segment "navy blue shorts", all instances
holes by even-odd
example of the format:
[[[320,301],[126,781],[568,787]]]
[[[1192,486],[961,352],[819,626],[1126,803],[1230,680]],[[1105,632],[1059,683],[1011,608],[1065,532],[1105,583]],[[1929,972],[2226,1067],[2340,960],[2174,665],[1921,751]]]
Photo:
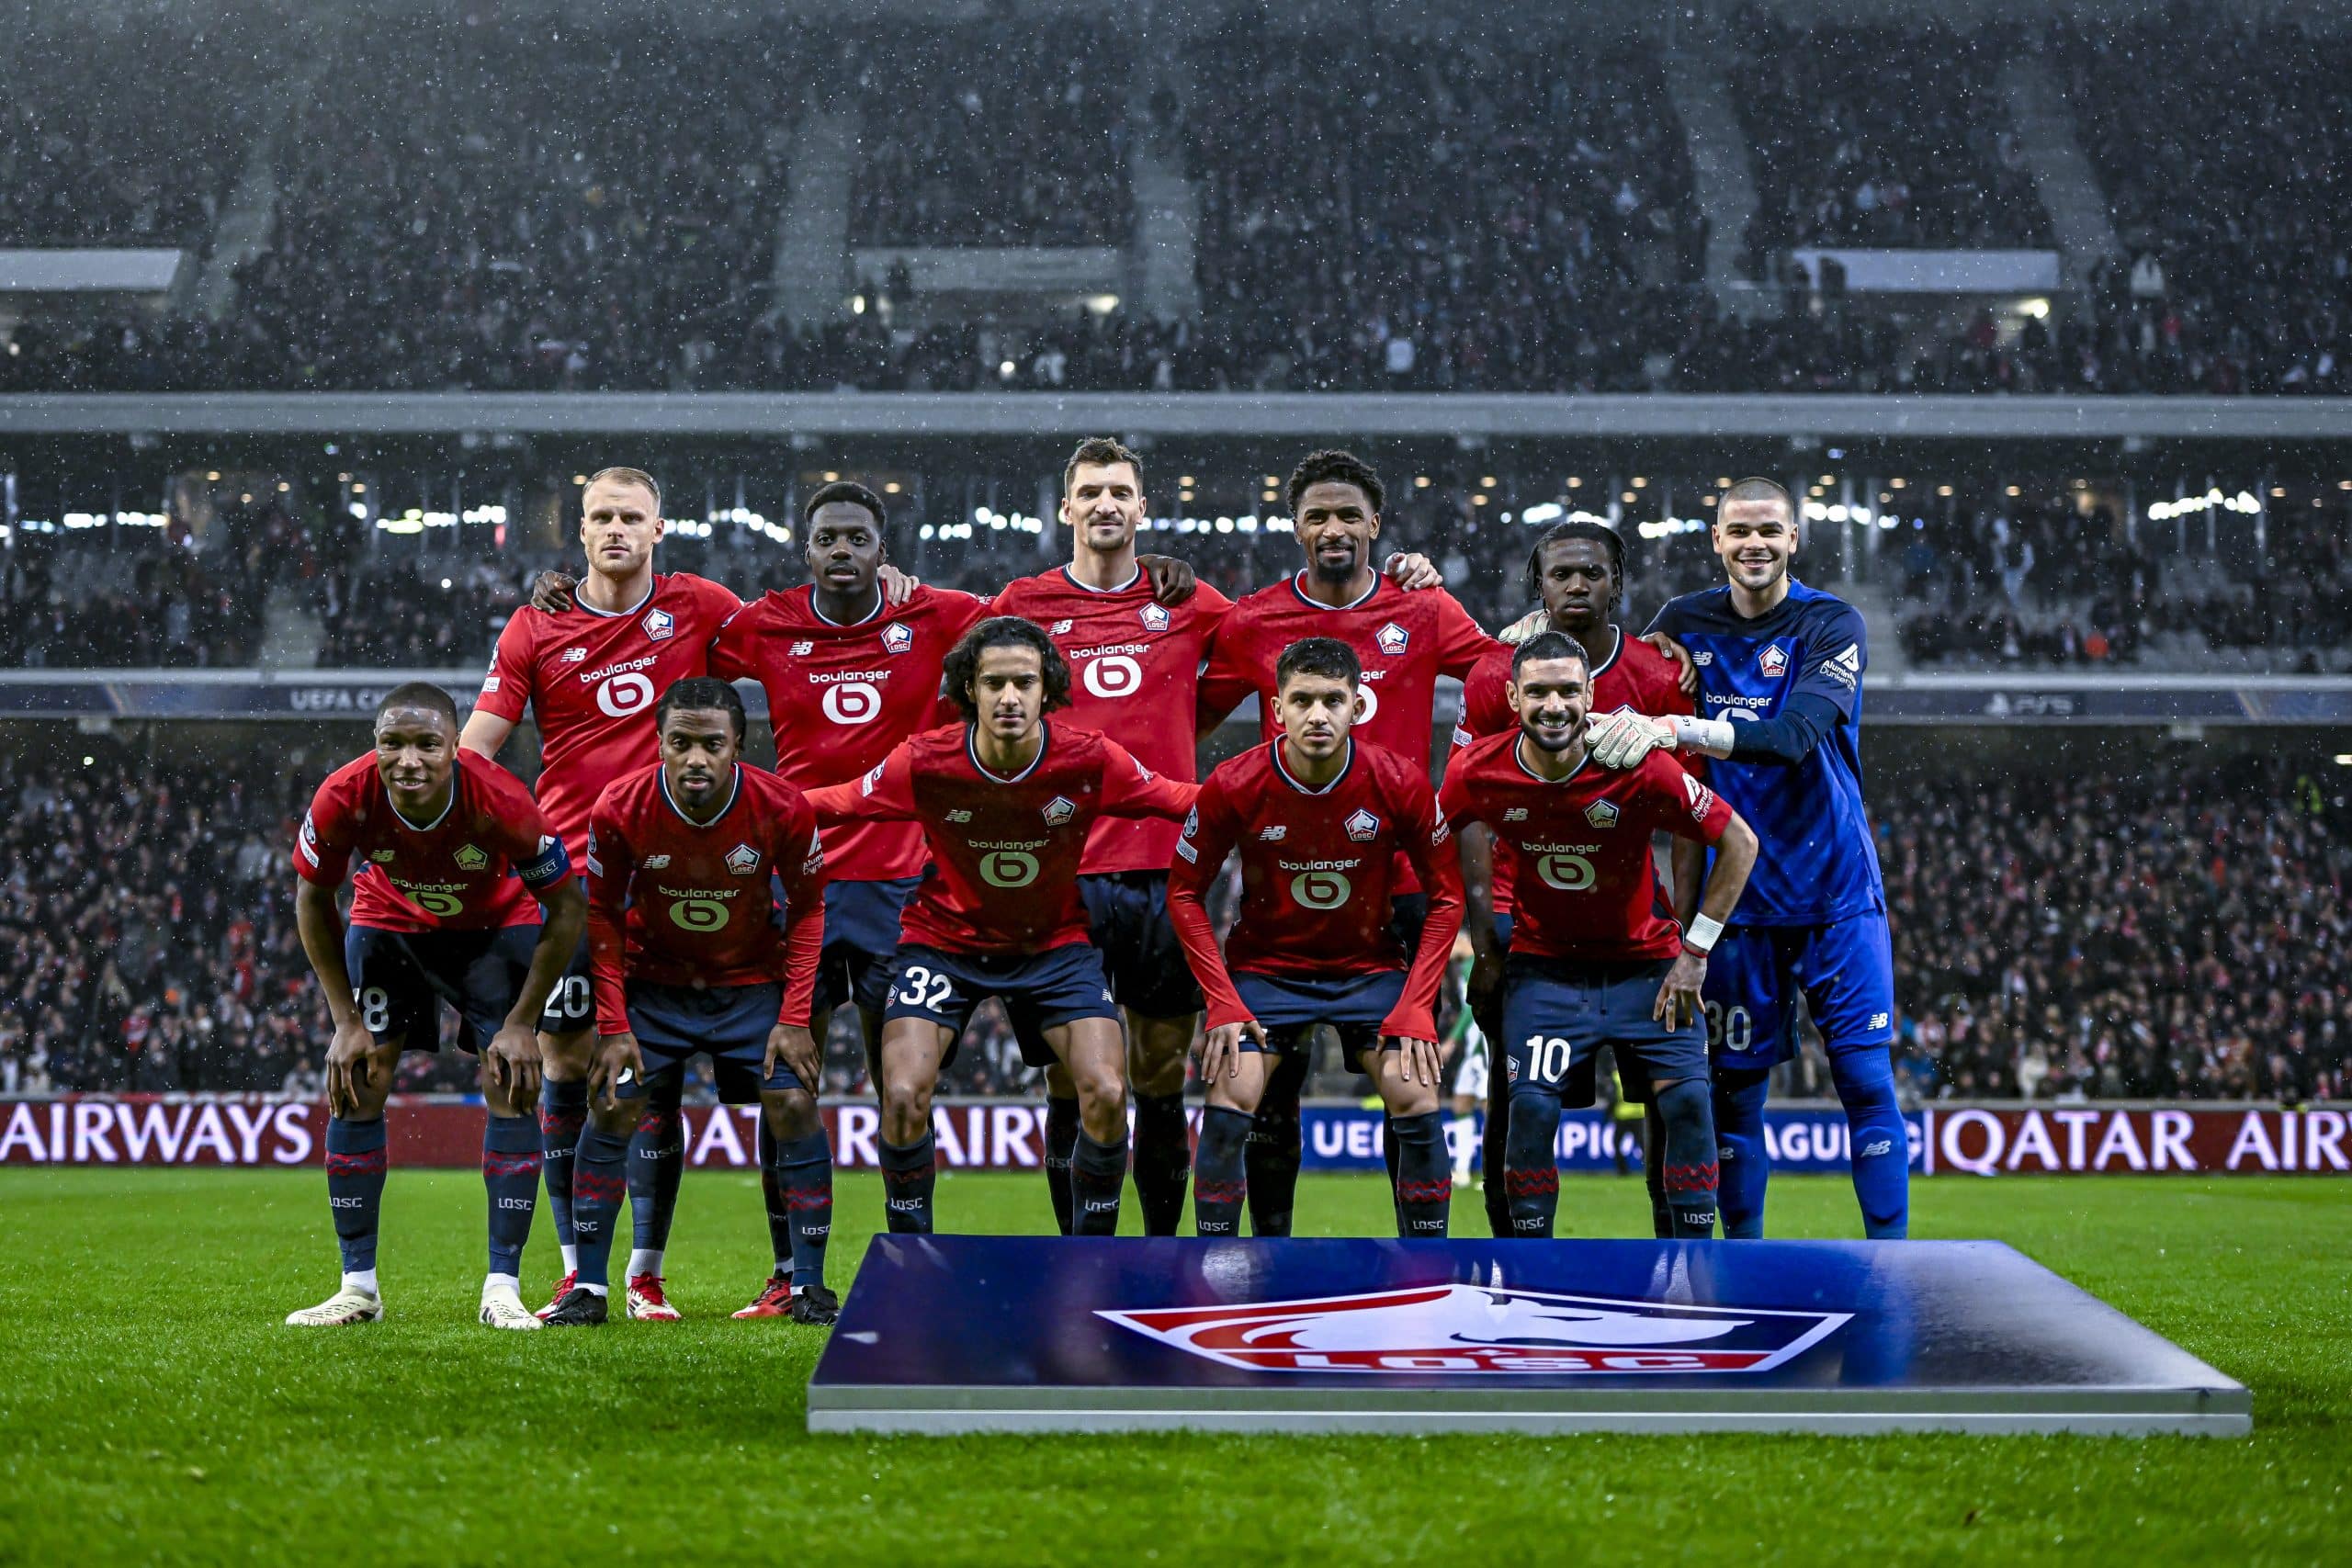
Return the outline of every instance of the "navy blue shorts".
[[[539,1032],[553,1035],[567,1035],[594,1029],[591,947],[584,927],[563,975],[551,992],[536,1025]]]
[[[1504,1048],[1510,1093],[1566,1094],[1582,1066],[1589,1085],[1591,1056],[1603,1044],[1612,1045],[1622,1067],[1639,1062],[1649,1081],[1707,1077],[1706,1033],[1700,1019],[1673,1030],[1652,1016],[1661,984],[1673,964],[1668,959],[1600,964],[1515,955],[1507,961],[1503,1009]]]
[[[459,1017],[458,1047],[479,1053],[503,1026],[526,978],[541,928],[534,923],[484,931],[445,931],[406,933],[353,924],[346,928],[345,955],[362,1023],[379,1040],[399,1039],[406,1050],[438,1051],[438,1005],[447,1002]]]
[[[1071,943],[1037,953],[998,956],[951,953],[919,944],[900,947],[884,1021],[921,1017],[951,1030],[956,1037],[940,1065],[951,1063],[972,1012],[982,999],[993,995],[1001,1000],[1026,1064],[1040,1068],[1057,1061],[1043,1039],[1045,1031],[1084,1018],[1119,1018],[1098,953],[1089,943]]]
[[[1802,996],[1829,1054],[1886,1047],[1894,1038],[1894,1008],[1891,941],[1884,913],[1876,910],[1824,927],[1734,927],[1724,931],[1712,953],[1702,993],[1706,1005],[1711,1057],[1718,1066],[1760,1071],[1796,1055],[1798,1048],[1797,998]]]
[[[829,1013],[851,1003],[866,1011],[880,1011],[888,1001],[903,908],[922,882],[920,875],[895,879],[837,881],[827,884],[825,939],[816,978],[812,1011]]]
[[[1232,977],[1236,990],[1268,1036],[1268,1051],[1285,1052],[1309,1045],[1315,1026],[1329,1023],[1339,1032],[1345,1059],[1352,1068],[1365,1051],[1385,1044],[1380,1027],[1399,1000],[1406,976],[1402,971],[1385,971],[1369,975],[1317,979],[1236,972]],[[1258,1050],[1244,1038],[1243,1050]]]
[[[1563,1109],[1587,1109],[1598,1104],[1597,1057],[1589,1055],[1574,1065],[1560,1088]],[[1490,1051],[1489,1103],[1499,1106],[1507,1101],[1509,1084],[1506,1075],[1490,1071],[1496,1043],[1504,1037],[1499,994],[1481,1012],[1477,1021],[1488,1039]],[[1645,1102],[1648,1097],[1647,1078],[1630,1056],[1620,1064],[1620,1080],[1629,1102]],[[1491,919],[1498,946],[1508,953],[1513,923],[1512,913],[1496,910]]]
[[[1100,955],[1114,998],[1121,1007],[1148,1018],[1182,1018],[1199,1012],[1205,1005],[1167,911],[1168,872],[1103,873],[1079,877],[1079,889],[1089,917],[1091,940]]]
[[[643,1077],[616,1087],[616,1097],[629,1100],[645,1094],[653,1083],[682,1072],[686,1062],[698,1053],[710,1057],[720,1100],[730,1105],[756,1102],[760,1093],[808,1088],[780,1060],[772,1075],[762,1076],[768,1038],[776,1022],[782,1001],[782,987],[774,983],[732,987],[677,987],[634,981],[628,986],[625,999],[630,1026],[638,1040],[644,1066]]]

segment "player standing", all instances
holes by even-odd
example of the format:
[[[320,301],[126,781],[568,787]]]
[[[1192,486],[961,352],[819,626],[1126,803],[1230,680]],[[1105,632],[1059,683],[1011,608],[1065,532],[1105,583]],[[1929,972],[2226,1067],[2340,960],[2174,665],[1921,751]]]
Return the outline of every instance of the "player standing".
[[[1563,1085],[1604,1043],[1644,1062],[1666,1134],[1661,1176],[1678,1238],[1708,1238],[1715,1224],[1717,1175],[1700,993],[1710,949],[1739,897],[1756,856],[1756,837],[1708,787],[1663,757],[1623,773],[1590,766],[1585,736],[1591,677],[1584,650],[1563,634],[1544,632],[1519,646],[1508,692],[1520,728],[1475,742],[1453,755],[1439,799],[1450,822],[1484,822],[1514,868],[1515,916],[1503,987],[1502,1035],[1510,1094],[1503,1180],[1515,1237],[1549,1237],[1559,1197],[1555,1153]],[[1717,846],[1699,915],[1687,932],[1668,918],[1649,841],[1656,828]]]
[[[741,606],[732,592],[697,576],[654,573],[652,552],[666,531],[658,481],[639,468],[608,468],[594,475],[582,492],[581,534],[588,571],[557,609],[536,601],[515,611],[502,631],[480,697],[460,735],[464,748],[492,759],[528,709],[539,729],[542,767],[535,793],[564,840],[574,868],[583,868],[590,812],[604,787],[655,755],[655,696],[673,681],[705,674],[707,649],[720,624]],[[545,1077],[540,1119],[546,1187],[561,1245],[564,1273],[539,1315],[546,1316],[575,1282],[571,1207],[574,1156],[585,1117],[594,1021],[588,946],[584,934],[539,1024]],[[674,1081],[648,1103],[628,1164],[635,1246],[628,1268],[628,1308],[632,1317],[668,1320],[679,1315],[666,1301],[662,1262],[684,1167],[683,1127]]]
[[[1198,1158],[1195,1224],[1201,1236],[1235,1236],[1246,1191],[1246,1142],[1266,1084],[1268,1055],[1304,1052],[1317,1024],[1335,1026],[1349,1061],[1375,1080],[1398,1149],[1397,1220],[1400,1237],[1443,1237],[1452,1191],[1442,1117],[1435,1001],[1462,917],[1462,889],[1424,764],[1351,739],[1359,704],[1360,662],[1345,642],[1319,637],[1294,643],[1278,660],[1279,740],[1257,745],[1213,772],[1179,840],[1169,897],[1172,919],[1210,1007],[1202,1068],[1207,1093]],[[1400,856],[1414,868],[1430,901],[1416,951],[1408,955],[1393,932],[1390,884]],[[1241,854],[1240,915],[1220,953],[1203,897],[1233,850]]]
[[[869,821],[919,823],[933,866],[905,910],[881,1039],[881,1156],[892,1233],[930,1233],[936,1160],[930,1106],[936,1081],[980,999],[1000,997],[1028,1056],[1034,1041],[1071,1076],[1080,1101],[1080,1133],[1072,1166],[1074,1234],[1114,1234],[1128,1158],[1123,1033],[1077,888],[1078,867],[1095,818],[1108,814],[1179,818],[1191,808],[1198,786],[1158,778],[1112,739],[1044,718],[1069,703],[1069,670],[1042,629],[1014,617],[991,617],[966,635],[944,662],[945,688],[965,719],[899,744],[860,782],[816,790],[808,797],[825,824]]]
[[[489,1269],[481,1292],[479,1321],[492,1327],[529,1330],[540,1325],[519,1298],[519,1267],[534,1209],[541,1149],[529,1113],[540,1070],[534,1025],[584,927],[584,901],[564,848],[521,783],[486,758],[459,761],[456,705],[439,687],[410,682],[388,693],[375,716],[375,750],[339,768],[319,786],[294,845],[297,929],[334,1022],[325,1067],[330,1112],[324,1152],[329,1194],[343,1266],[342,1287],[326,1301],[286,1318],[292,1326],[328,1326],[376,1321],[384,1314],[375,1266],[379,1206],[388,1167],[383,1111],[402,1050],[437,1051],[441,1000],[459,1013],[461,1048],[481,1053],[481,1086],[488,1111],[481,1164],[488,1199]],[[359,864],[348,927],[334,897],[356,857]]]
[[[823,857],[812,808],[791,784],[740,759],[748,722],[741,698],[726,682],[696,677],[670,685],[656,706],[661,761],[606,787],[594,809],[587,864],[599,1042],[591,1073],[591,1116],[579,1147],[573,1204],[580,1268],[576,1284],[546,1320],[551,1326],[605,1322],[607,1272],[635,1101],[659,1091],[698,1052],[710,1055],[723,1104],[757,1103],[773,1134],[774,1171],[794,1221],[792,1318],[804,1323],[831,1323],[839,1307],[822,1275],[831,1210],[831,1148],[816,1106],[820,1055],[808,1025],[811,992],[823,939]]]
[[[1693,705],[1681,689],[1682,667],[1647,642],[1625,631],[1614,619],[1625,585],[1623,540],[1613,529],[1581,518],[1554,525],[1535,540],[1525,565],[1528,588],[1541,599],[1542,617],[1529,633],[1547,629],[1567,636],[1583,649],[1590,673],[1590,711],[1604,714],[1624,709],[1649,715],[1690,714]],[[1487,897],[1491,916],[1467,923],[1473,933],[1492,932],[1492,947],[1477,954],[1467,992],[1479,1028],[1489,1040],[1501,1039],[1500,981],[1511,928],[1511,859],[1489,855],[1485,829],[1474,829],[1463,837],[1463,856],[1470,902]],[[1519,720],[1507,697],[1514,649],[1500,645],[1483,659],[1464,682],[1463,720],[1455,743],[1518,730]],[[1503,1169],[1509,1087],[1500,1074],[1487,1076],[1483,1162],[1490,1176],[1483,1194],[1490,1229],[1498,1237],[1510,1235],[1508,1199],[1493,1174]],[[1654,1148],[1644,1170],[1653,1201],[1654,1226],[1659,1237],[1670,1236],[1672,1222],[1657,1176],[1663,1151]],[[1676,888],[1696,887],[1697,848],[1678,838]],[[1562,1101],[1571,1109],[1593,1104],[1597,1094],[1583,1063]]]
[[[1280,733],[1275,671],[1282,651],[1305,637],[1333,637],[1353,649],[1363,669],[1356,738],[1408,760],[1429,760],[1436,682],[1441,674],[1463,678],[1497,644],[1442,587],[1411,592],[1372,566],[1372,549],[1381,531],[1385,488],[1372,467],[1347,451],[1324,450],[1308,455],[1290,474],[1285,492],[1306,565],[1287,581],[1243,597],[1220,628],[1201,682],[1202,728],[1209,728],[1250,694],[1259,696],[1262,736],[1271,743]],[[1301,1154],[1300,1098],[1310,1065],[1305,1052],[1288,1052],[1276,1063],[1255,1121],[1248,1155],[1250,1218],[1257,1235],[1287,1235]],[[1414,950],[1426,901],[1407,865],[1393,884],[1401,947]]]
[[[1892,1079],[1893,965],[1880,866],[1861,795],[1859,741],[1861,681],[1867,663],[1867,627],[1853,605],[1793,580],[1789,563],[1798,545],[1793,498],[1770,479],[1745,479],[1724,491],[1711,536],[1729,582],[1668,602],[1651,626],[1682,644],[1699,667],[1702,716],[1653,721],[1621,713],[1594,727],[1593,753],[1606,766],[1631,766],[1654,748],[1719,759],[1709,777],[1770,847],[1735,928],[1726,932],[1707,983],[1726,1235],[1760,1236],[1769,1169],[1763,1132],[1770,1068],[1797,1053],[1796,1003],[1801,993],[1822,1036],[1849,1128],[1852,1179],[1868,1237],[1898,1239],[1907,1234],[1909,1142]]]

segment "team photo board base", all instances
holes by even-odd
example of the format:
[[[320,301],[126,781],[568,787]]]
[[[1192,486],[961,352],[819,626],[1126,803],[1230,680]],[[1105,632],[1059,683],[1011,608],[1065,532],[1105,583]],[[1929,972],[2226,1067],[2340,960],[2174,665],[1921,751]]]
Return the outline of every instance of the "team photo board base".
[[[1996,1242],[1262,1241],[876,1236],[808,1391],[810,1430],[937,1433],[1190,1429],[1335,1433],[1805,1431],[2245,1435],[2252,1428],[2248,1389],[2007,1246]]]

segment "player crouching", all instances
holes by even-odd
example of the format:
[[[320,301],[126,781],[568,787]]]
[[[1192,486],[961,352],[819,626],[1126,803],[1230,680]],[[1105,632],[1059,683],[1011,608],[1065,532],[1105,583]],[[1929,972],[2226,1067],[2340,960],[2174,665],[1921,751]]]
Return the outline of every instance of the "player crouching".
[[[1057,1062],[1076,1084],[1081,1129],[1071,1173],[1074,1235],[1115,1235],[1128,1158],[1124,1034],[1079,892],[1078,869],[1091,827],[1102,815],[1181,819],[1193,805],[1199,786],[1160,778],[1100,733],[1046,723],[1045,715],[1069,703],[1070,670],[1042,627],[1015,617],[992,617],[969,630],[944,661],[944,687],[966,720],[904,740],[863,780],[810,792],[821,822],[910,820],[921,823],[933,864],[903,912],[896,976],[880,1041],[881,1149],[888,1226],[893,1234],[931,1233],[936,1163],[931,1105],[938,1079],[980,1000],[1000,997],[1031,1066]]]
[[[1493,832],[1498,856],[1511,858],[1515,908],[1503,982],[1502,1024],[1510,1092],[1504,1177],[1513,1236],[1550,1237],[1559,1197],[1555,1150],[1564,1082],[1603,1043],[1645,1067],[1666,1133],[1662,1179],[1677,1238],[1708,1238],[1716,1220],[1717,1168],[1700,992],[1709,948],[1736,903],[1758,853],[1755,834],[1716,795],[1673,762],[1654,756],[1625,773],[1592,764],[1584,738],[1592,679],[1585,651],[1566,635],[1548,631],[1522,642],[1514,656],[1506,696],[1520,724],[1453,753],[1439,800],[1455,829],[1480,822]],[[1697,918],[1686,934],[1670,919],[1649,845],[1655,829],[1714,849]]]
[[[1274,681],[1281,736],[1226,762],[1211,775],[1178,843],[1170,892],[1170,914],[1210,1007],[1202,1072],[1208,1089],[1194,1170],[1195,1224],[1200,1236],[1235,1236],[1247,1196],[1246,1145],[1273,1055],[1308,1050],[1317,1023],[1337,1028],[1348,1062],[1374,1078],[1392,1123],[1398,1151],[1396,1214],[1400,1236],[1444,1237],[1452,1189],[1439,1100],[1442,1070],[1433,1006],[1462,919],[1463,892],[1446,826],[1422,766],[1351,737],[1363,708],[1359,657],[1345,642],[1316,637],[1295,642],[1280,655]],[[1430,901],[1411,964],[1391,931],[1392,876],[1400,852],[1410,862]],[[1220,953],[1203,897],[1234,849],[1241,853],[1240,916]]]
[[[412,682],[389,692],[375,716],[375,750],[335,770],[318,789],[294,845],[297,928],[334,1021],[325,1070],[329,1107],[324,1165],[343,1269],[342,1287],[323,1303],[288,1314],[289,1326],[336,1326],[379,1320],[384,1314],[376,1271],[379,1214],[387,1169],[384,1111],[401,1051],[438,1049],[440,1001],[458,1011],[460,1048],[481,1052],[481,1085],[488,1112],[481,1163],[488,1200],[489,1271],[481,1295],[480,1322],[500,1329],[534,1330],[541,1325],[520,1300],[518,1275],[539,1183],[537,1018],[581,935],[585,908],[564,850],[522,783],[484,757],[459,758],[456,705],[440,688]],[[335,894],[355,860],[354,902],[346,929]]]
[[[656,707],[660,763],[614,781],[593,807],[588,853],[589,924],[599,1039],[590,1071],[590,1109],[575,1156],[572,1209],[578,1279],[546,1321],[549,1326],[604,1324],[615,1224],[625,1193],[628,1145],[646,1097],[662,1092],[696,1053],[709,1055],[724,1104],[757,1103],[771,1132],[775,1177],[792,1218],[793,1291],[788,1315],[801,1323],[831,1323],[840,1303],[822,1280],[831,1208],[831,1156],[816,1102],[821,1056],[808,1022],[824,924],[822,852],[813,809],[795,786],[739,759],[748,723],[741,698],[727,682],[697,676],[672,683]]]

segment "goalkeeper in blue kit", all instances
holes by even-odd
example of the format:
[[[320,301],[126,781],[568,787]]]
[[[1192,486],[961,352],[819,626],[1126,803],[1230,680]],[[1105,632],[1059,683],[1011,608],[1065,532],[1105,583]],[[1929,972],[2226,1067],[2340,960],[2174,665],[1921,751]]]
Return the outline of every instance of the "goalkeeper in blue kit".
[[[1727,1237],[1761,1235],[1768,1171],[1763,1117],[1770,1068],[1795,1055],[1800,995],[1822,1035],[1849,1130],[1852,1179],[1868,1237],[1898,1239],[1907,1234],[1909,1138],[1896,1100],[1889,1050],[1895,1032],[1892,955],[1880,868],[1861,795],[1859,743],[1861,678],[1868,660],[1864,619],[1851,604],[1792,580],[1788,568],[1797,544],[1794,501],[1773,480],[1748,479],[1724,491],[1711,536],[1729,581],[1666,604],[1649,628],[1681,644],[1697,668],[1699,715],[1652,718],[1625,710],[1593,720],[1592,752],[1606,767],[1633,767],[1653,749],[1697,752],[1712,758],[1707,781],[1753,829],[1764,847],[1734,920],[1715,943],[1702,994],[1709,1019],[1722,1219]],[[1679,906],[1694,896],[1702,860],[1681,850],[1674,883]]]

